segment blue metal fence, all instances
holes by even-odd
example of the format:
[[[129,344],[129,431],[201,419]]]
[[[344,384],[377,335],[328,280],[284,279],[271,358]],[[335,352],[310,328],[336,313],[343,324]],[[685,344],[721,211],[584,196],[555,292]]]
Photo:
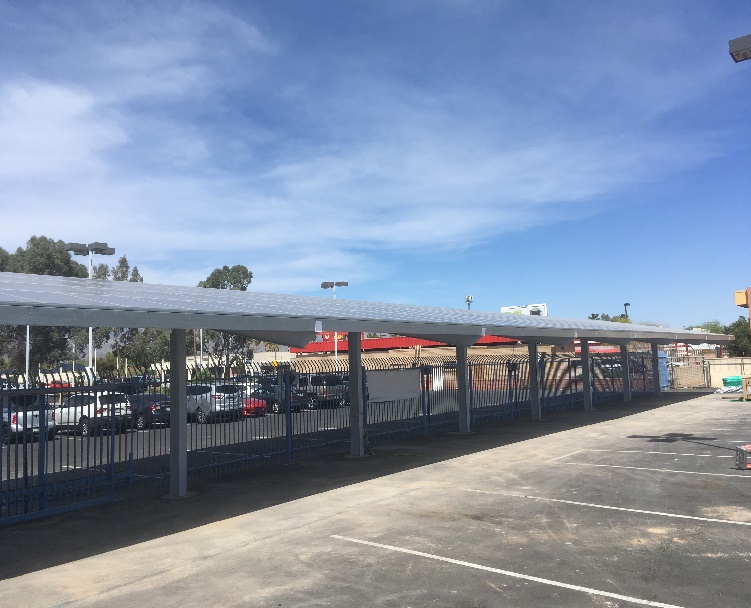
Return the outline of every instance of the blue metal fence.
[[[113,407],[96,407],[88,421],[72,420],[66,408],[78,399],[101,400],[100,396],[125,391],[129,384],[108,379],[89,384],[81,375],[31,390],[7,389],[0,392],[3,405],[3,443],[0,455],[0,525],[113,500],[118,484],[166,479],[169,475],[169,448],[170,442],[168,386],[157,381],[143,386],[132,386],[127,399],[127,413]],[[288,462],[323,452],[340,453],[349,451],[350,435],[348,367],[346,359],[336,362],[299,360],[292,366],[280,366],[273,369],[249,368],[234,378],[216,378],[199,369],[190,370],[189,386],[237,386],[240,399],[230,413],[205,420],[195,409],[188,419],[188,472],[193,477],[219,476],[247,467]],[[459,403],[456,358],[420,359],[419,366],[414,360],[364,359],[364,372],[380,369],[419,369],[419,396],[409,399],[365,403],[365,421],[368,444],[374,446],[393,440],[458,430]],[[531,416],[529,357],[514,355],[503,357],[479,357],[468,360],[468,396],[472,427]],[[538,360],[542,413],[584,407],[581,358],[569,355],[542,355]],[[623,393],[619,356],[593,354],[591,361],[593,403],[619,398]],[[652,392],[655,381],[650,353],[630,353],[631,381],[633,393]]]

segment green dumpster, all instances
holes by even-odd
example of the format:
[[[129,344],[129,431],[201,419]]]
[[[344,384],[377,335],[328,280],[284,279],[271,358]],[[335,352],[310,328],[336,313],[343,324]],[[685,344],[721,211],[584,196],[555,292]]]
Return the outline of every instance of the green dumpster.
[[[723,385],[725,387],[742,387],[742,380],[741,376],[729,376],[731,377],[726,377],[722,379]]]

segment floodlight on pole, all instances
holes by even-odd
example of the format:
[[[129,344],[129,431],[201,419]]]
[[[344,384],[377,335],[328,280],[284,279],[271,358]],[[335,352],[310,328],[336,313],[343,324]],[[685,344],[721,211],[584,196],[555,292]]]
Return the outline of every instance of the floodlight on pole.
[[[321,282],[321,289],[333,289],[333,296],[336,300],[336,288],[341,287],[348,286],[348,281],[338,281],[336,282]],[[334,333],[335,359],[335,364],[338,372],[338,332],[336,329]]]
[[[109,247],[107,243],[99,242],[94,242],[87,244],[69,242],[65,244],[65,250],[77,255],[88,255],[88,278],[93,279],[93,254],[104,255],[115,255],[115,248]],[[88,354],[89,362],[88,367],[90,371],[93,364],[92,360],[93,350],[93,329],[89,326],[89,341]]]
[[[729,53],[736,63],[746,60],[751,59],[751,34],[738,38],[729,41]]]
[[[625,318],[627,319],[629,318],[628,313],[628,308],[630,305],[630,303],[624,303],[624,310]]]
[[[473,302],[473,297],[472,295],[469,295],[465,296],[465,301],[467,305],[467,309],[470,310],[471,303]]]

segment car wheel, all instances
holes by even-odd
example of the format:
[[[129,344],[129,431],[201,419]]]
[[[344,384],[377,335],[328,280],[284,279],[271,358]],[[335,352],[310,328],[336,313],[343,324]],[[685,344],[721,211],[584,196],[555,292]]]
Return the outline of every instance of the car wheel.
[[[202,424],[206,423],[207,419],[206,413],[200,408],[196,410],[196,419],[197,423]]]
[[[147,427],[146,422],[144,417],[143,414],[138,414],[135,426],[137,430],[143,430]]]
[[[56,429],[54,428],[47,431],[47,439],[48,441],[52,441],[55,439],[56,433]]]
[[[2,445],[9,445],[10,441],[10,434],[9,430],[7,426],[3,425],[2,428],[1,435],[1,439],[0,441]]]
[[[308,409],[312,409],[313,410],[318,409],[319,406],[317,398],[314,396],[310,396],[307,403]]]
[[[93,433],[93,429],[89,423],[88,418],[84,417],[79,420],[79,431],[81,436],[92,435]]]
[[[279,402],[273,401],[270,405],[271,412],[275,414],[277,414],[281,413],[281,406]]]

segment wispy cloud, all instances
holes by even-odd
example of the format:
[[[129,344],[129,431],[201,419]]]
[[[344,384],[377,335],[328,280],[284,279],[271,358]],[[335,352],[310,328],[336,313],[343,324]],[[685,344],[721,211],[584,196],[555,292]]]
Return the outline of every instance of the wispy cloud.
[[[617,192],[695,168],[719,154],[720,130],[714,126],[660,121],[700,99],[726,72],[707,60],[686,68],[654,55],[675,53],[691,39],[691,24],[656,10],[651,20],[624,14],[607,22],[604,8],[574,11],[566,27],[580,20],[578,35],[550,20],[529,18],[508,5],[489,9],[446,3],[456,20],[432,18],[432,5],[403,25],[378,38],[384,53],[369,39],[335,37],[330,24],[253,18],[253,11],[201,3],[160,5],[93,4],[89,13],[74,5],[48,5],[37,22],[21,8],[8,9],[0,27],[14,34],[13,63],[0,71],[0,196],[11,204],[3,217],[16,225],[34,224],[33,232],[72,240],[109,239],[144,269],[148,280],[194,284],[218,264],[248,262],[264,289],[309,290],[312,276],[379,277],[391,272],[378,251],[446,250],[473,246],[504,233],[597,213]],[[314,27],[323,28],[310,48],[297,48],[294,33],[311,36]],[[530,45],[543,40],[556,52],[530,52]],[[389,6],[369,8],[386,20]]]

